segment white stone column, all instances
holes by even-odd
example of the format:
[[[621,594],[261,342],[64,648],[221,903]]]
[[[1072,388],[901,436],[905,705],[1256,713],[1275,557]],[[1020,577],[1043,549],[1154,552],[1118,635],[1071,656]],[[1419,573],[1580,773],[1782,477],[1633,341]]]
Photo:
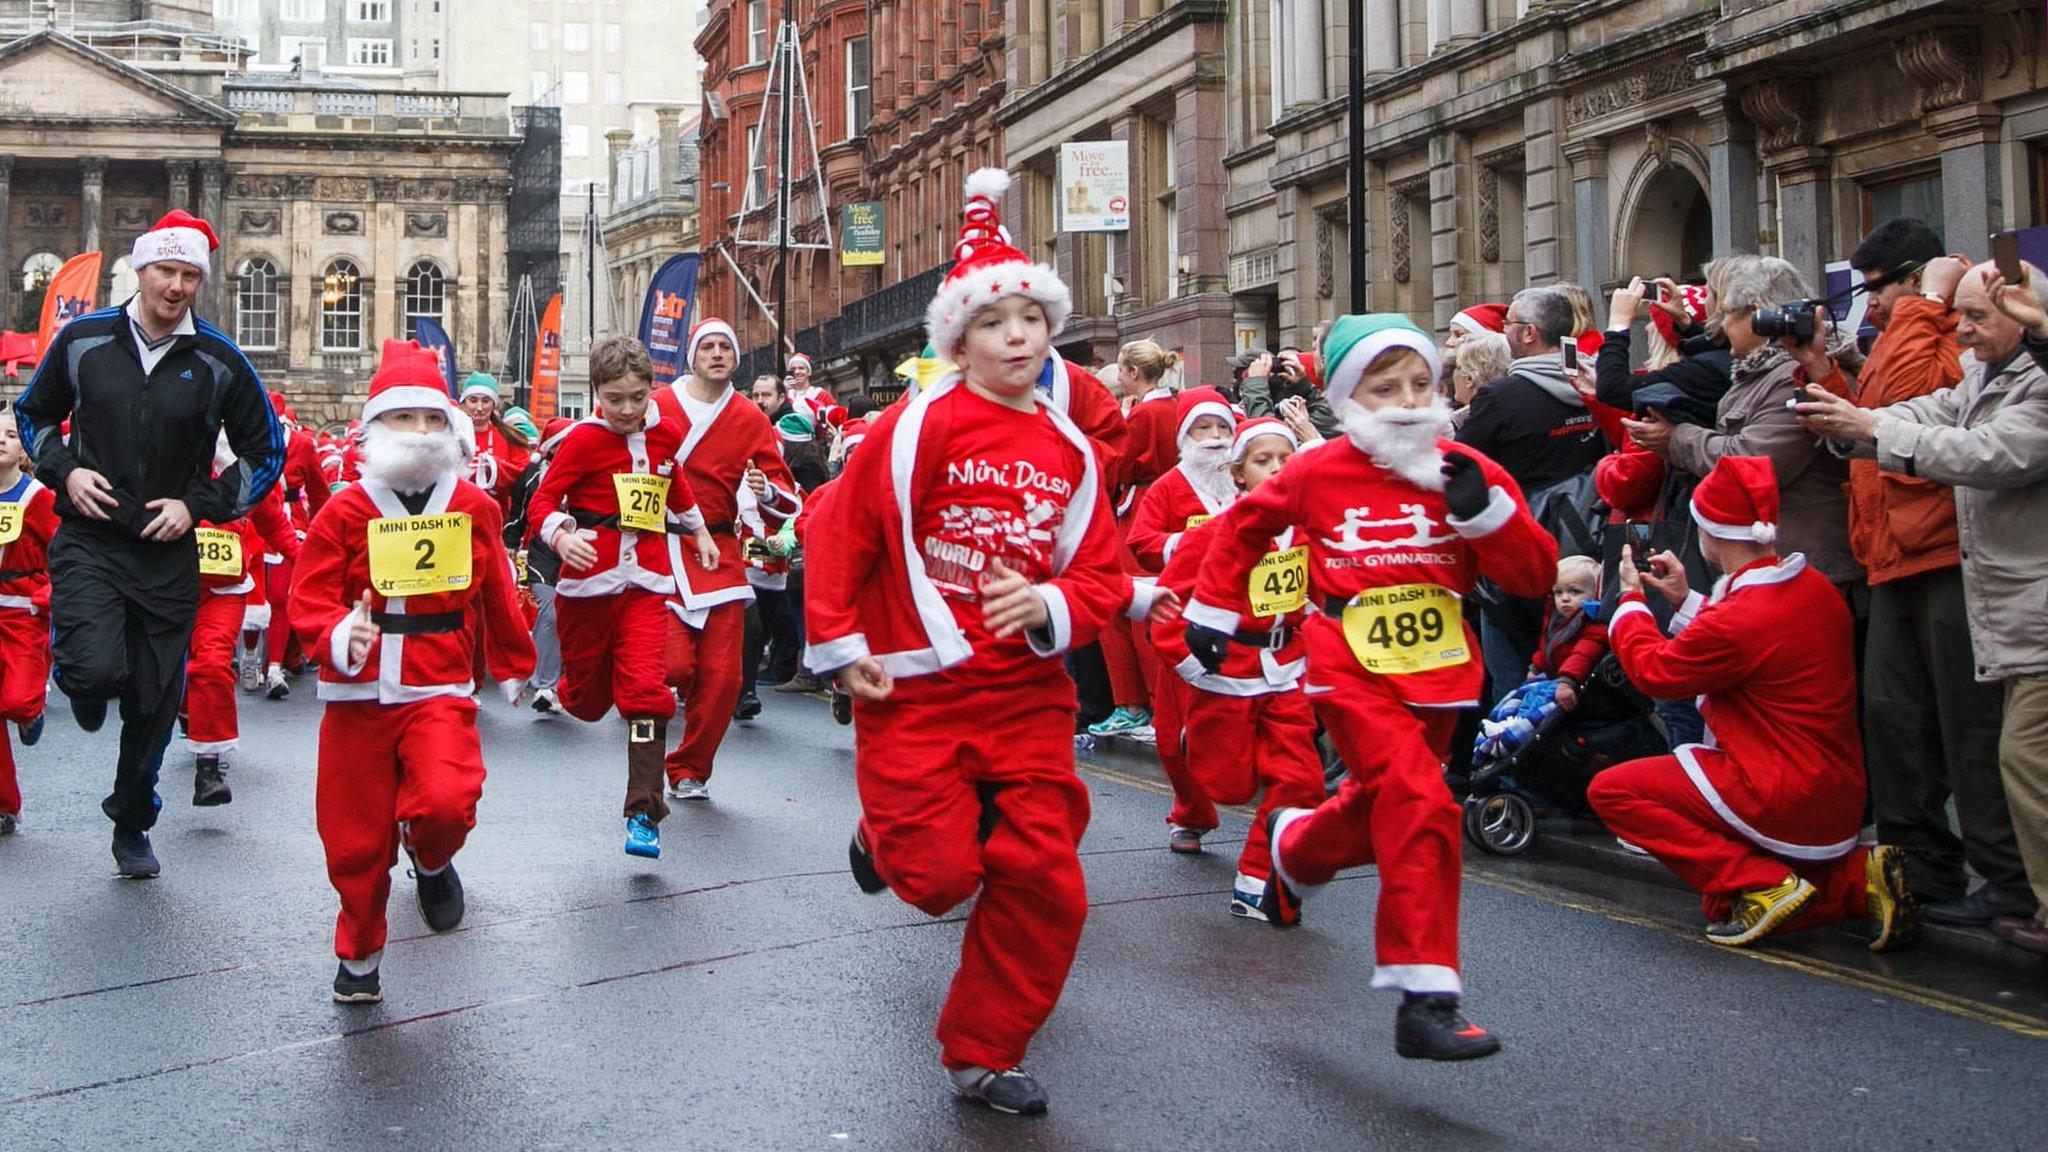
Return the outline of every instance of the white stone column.
[[[83,157],[78,160],[81,176],[81,252],[100,250],[104,179],[107,161],[102,157]]]
[[[1287,89],[1287,102],[1321,102],[1325,97],[1324,0],[1285,0],[1289,24],[1289,40],[1285,47],[1291,76]]]
[[[1454,42],[1463,42],[1476,39],[1486,31],[1486,0],[1450,0],[1449,25],[1449,37]]]
[[[1758,154],[1753,125],[1718,99],[1697,109],[1708,129],[1708,193],[1712,218],[1712,251],[1715,256],[1738,252],[1755,252],[1758,239]]]
[[[1576,263],[1575,280],[1592,291],[1612,275],[1612,259],[1606,142],[1596,137],[1567,143],[1563,153],[1572,165]]]
[[[1365,42],[1367,70],[1373,73],[1393,72],[1401,67],[1399,10],[1397,0],[1365,0]]]

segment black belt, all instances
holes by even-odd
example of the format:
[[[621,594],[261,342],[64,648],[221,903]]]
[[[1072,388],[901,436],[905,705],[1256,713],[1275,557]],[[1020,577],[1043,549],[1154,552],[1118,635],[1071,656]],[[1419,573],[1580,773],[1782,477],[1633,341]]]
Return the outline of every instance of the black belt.
[[[38,574],[35,570],[22,570],[0,569],[0,583],[6,583],[18,579]]]
[[[371,620],[382,632],[402,636],[453,633],[463,631],[466,626],[466,614],[459,611],[435,613],[403,614],[372,611]]]
[[[1353,597],[1332,596],[1325,599],[1322,605],[1322,610],[1325,615],[1335,618],[1341,618],[1345,609],[1349,606]]]
[[[704,528],[708,533],[715,536],[729,534],[737,535],[737,522],[728,521],[719,523],[707,523]]]
[[[604,515],[577,509],[568,509],[569,514],[573,517],[579,528],[588,529],[603,528],[620,529],[620,517],[616,514]]]
[[[1283,646],[1293,637],[1294,629],[1290,627],[1282,627],[1276,632],[1270,629],[1245,629],[1235,632],[1232,638],[1238,644],[1249,647],[1262,648],[1270,647],[1276,649]]]

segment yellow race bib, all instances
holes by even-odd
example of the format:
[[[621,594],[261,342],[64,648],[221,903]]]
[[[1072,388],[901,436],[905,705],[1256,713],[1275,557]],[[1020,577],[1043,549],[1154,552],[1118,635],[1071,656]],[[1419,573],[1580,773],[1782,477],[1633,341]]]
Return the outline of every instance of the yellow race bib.
[[[385,597],[404,597],[457,591],[471,586],[472,574],[471,521],[466,513],[443,514],[373,519],[368,526],[368,553],[371,587]]]
[[[200,527],[195,529],[200,571],[203,576],[240,578],[245,572],[241,535],[237,532],[218,528]]]
[[[1342,616],[1343,633],[1356,658],[1366,670],[1383,675],[1413,674],[1466,664],[1472,657],[1463,626],[1461,597],[1446,588],[1432,584],[1407,584],[1363,590],[1345,606]]]
[[[20,537],[26,518],[26,504],[22,502],[0,502],[0,546],[11,544]]]
[[[528,566],[529,558],[527,550],[519,549],[512,552],[512,556],[516,580],[520,584],[527,584],[529,577],[529,570]]]
[[[1213,518],[1210,514],[1197,514],[1187,518],[1185,522],[1183,531],[1189,531],[1207,522]]]
[[[638,532],[661,533],[666,529],[665,508],[672,480],[666,476],[636,473],[620,473],[613,476],[622,529]]]
[[[1308,601],[1308,549],[1305,545],[1268,553],[1251,571],[1248,592],[1250,609],[1253,617],[1274,618],[1298,611],[1306,606]]]

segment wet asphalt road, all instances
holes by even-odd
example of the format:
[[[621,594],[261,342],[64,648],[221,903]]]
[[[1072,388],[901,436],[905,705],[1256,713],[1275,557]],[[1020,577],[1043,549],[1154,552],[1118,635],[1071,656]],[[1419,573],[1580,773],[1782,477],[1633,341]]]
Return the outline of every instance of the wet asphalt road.
[[[2048,977],[1869,963],[1847,942],[1757,956],[1716,951],[1685,928],[1683,899],[1648,917],[1550,889],[1534,865],[1473,873],[1464,893],[1464,956],[1473,1016],[1505,1038],[1505,1054],[1474,1066],[1399,1061],[1390,1050],[1394,996],[1366,992],[1372,875],[1341,878],[1310,903],[1306,930],[1284,934],[1226,916],[1233,847],[1188,861],[1165,852],[1162,798],[1116,773],[1091,773],[1096,815],[1084,848],[1093,909],[1066,995],[1029,1063],[1053,1095],[1051,1117],[1004,1119],[948,1096],[929,1032],[960,942],[958,919],[933,921],[888,896],[862,897],[843,870],[853,807],[849,732],[833,725],[821,701],[770,695],[764,719],[729,738],[709,806],[683,806],[665,827],[663,860],[642,863],[620,853],[621,737],[614,724],[538,721],[491,699],[481,723],[490,771],[477,832],[459,859],[470,910],[459,931],[429,934],[398,875],[381,1006],[347,1008],[328,1002],[333,908],[311,815],[316,705],[303,687],[284,704],[247,699],[232,807],[191,809],[189,758],[176,744],[167,760],[158,881],[115,879],[97,802],[110,778],[115,726],[87,736],[57,707],[42,745],[24,753],[25,828],[0,844],[0,1149],[534,1148],[735,1149],[2040,1149],[2048,1145]],[[1229,816],[1218,840],[1242,837],[1243,821]]]

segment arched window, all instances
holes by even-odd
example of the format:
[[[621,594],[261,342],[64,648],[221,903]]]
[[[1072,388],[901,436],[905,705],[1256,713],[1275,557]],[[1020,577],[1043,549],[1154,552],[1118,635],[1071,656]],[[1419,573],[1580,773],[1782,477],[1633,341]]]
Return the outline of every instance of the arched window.
[[[15,330],[34,333],[39,327],[43,302],[49,283],[61,268],[64,260],[52,252],[37,252],[26,259],[22,265],[19,281],[21,292],[16,301],[16,313],[11,327]]]
[[[404,302],[404,339],[414,338],[414,322],[420,318],[430,319],[445,326],[445,281],[442,271],[433,261],[422,259],[413,264],[405,275]]]
[[[321,280],[321,347],[323,351],[353,352],[362,351],[364,307],[361,276],[358,266],[348,258],[339,258],[329,264]]]
[[[117,258],[111,266],[110,274],[109,300],[113,303],[125,302],[139,290],[139,277],[131,265],[129,256],[124,255]]]
[[[278,348],[280,291],[277,266],[266,257],[256,256],[244,261],[236,271],[235,328],[237,340],[245,350],[273,350]]]

